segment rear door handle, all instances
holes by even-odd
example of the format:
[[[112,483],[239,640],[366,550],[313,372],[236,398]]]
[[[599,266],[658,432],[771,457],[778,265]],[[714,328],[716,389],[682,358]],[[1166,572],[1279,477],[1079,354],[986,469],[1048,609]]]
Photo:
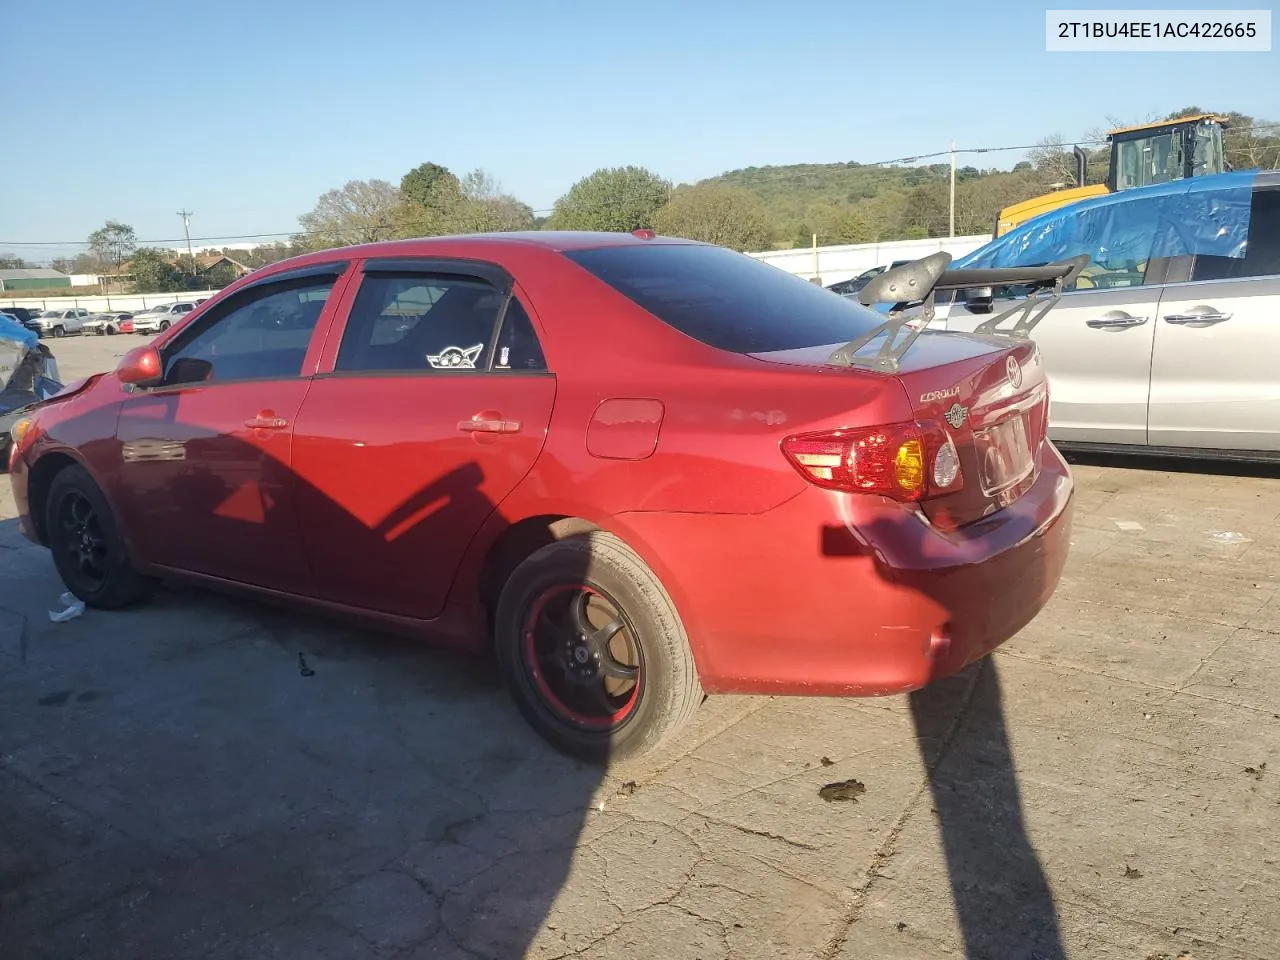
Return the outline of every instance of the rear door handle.
[[[286,427],[290,424],[287,419],[271,415],[267,413],[263,413],[256,417],[247,419],[244,422],[245,427],[252,429],[281,429]]]
[[[476,417],[458,423],[458,430],[463,432],[508,434],[520,432],[521,427],[520,421],[493,418],[493,419]]]
[[[1176,324],[1187,324],[1199,322],[1216,323],[1228,320],[1232,317],[1232,313],[1224,313],[1216,311],[1208,311],[1200,313],[1191,312],[1165,315],[1164,320],[1169,323]]]
[[[1141,325],[1147,323],[1147,317],[1136,317],[1135,316],[1105,316],[1086,320],[1086,326],[1096,329],[1103,328],[1123,328]]]

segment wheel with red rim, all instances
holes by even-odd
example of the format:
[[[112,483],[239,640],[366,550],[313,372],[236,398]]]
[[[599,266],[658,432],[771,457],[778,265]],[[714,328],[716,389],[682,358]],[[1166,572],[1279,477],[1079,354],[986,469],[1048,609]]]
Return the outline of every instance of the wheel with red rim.
[[[656,748],[685,725],[703,697],[685,634],[669,597],[649,568],[617,538],[600,531],[544,546],[520,564],[504,586],[494,618],[498,658],[518,706],[535,729],[555,747],[578,758],[596,762],[631,757]]]

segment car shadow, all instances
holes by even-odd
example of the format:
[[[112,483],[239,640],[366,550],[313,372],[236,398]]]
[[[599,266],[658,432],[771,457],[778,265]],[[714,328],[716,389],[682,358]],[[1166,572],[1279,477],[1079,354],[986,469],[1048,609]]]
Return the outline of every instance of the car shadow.
[[[1028,836],[1003,702],[1003,694],[996,659],[988,655],[969,664],[947,680],[935,672],[926,685],[908,695],[916,739],[937,820],[952,898],[966,957],[1018,960],[1065,960],[1057,910],[1045,873]],[[893,567],[877,549],[864,545],[894,543],[894,531],[889,524],[874,523],[854,538],[842,527],[825,527],[821,532],[821,552],[832,560],[868,564],[884,581],[928,599],[937,615],[936,632],[947,635],[956,605],[964,599],[951,592],[937,572],[919,575]],[[1042,555],[1017,571],[1021,589],[1041,594],[1048,586],[1047,558]],[[993,578],[991,605],[1005,583]]]
[[[25,645],[20,667],[0,675],[4,733],[0,757],[0,939],[15,956],[120,958],[153,957],[522,957],[540,935],[565,938],[564,952],[577,950],[572,923],[548,934],[546,922],[577,854],[604,772],[556,754],[521,719],[489,659],[449,652],[391,633],[360,631],[281,603],[242,600],[175,582],[135,607],[50,623],[44,611],[63,588],[43,551],[16,546],[0,591],[0,609],[19,613]],[[427,554],[481,518],[490,536],[506,522],[481,488],[485,477],[480,459],[434,477],[425,471],[401,506],[372,524],[330,492],[290,472],[291,497],[260,496],[248,474],[231,482],[158,440],[149,466],[183,483],[182,511],[216,520],[219,538],[263,524],[287,532],[297,517],[272,517],[272,510],[305,508],[305,523],[342,546],[349,563],[384,572],[415,552]],[[0,521],[0,544],[17,543],[16,520]],[[189,426],[184,443],[198,443],[202,430]],[[230,459],[249,464],[256,452],[248,448]]]
[[[1077,451],[1069,449],[1061,451],[1062,455],[1072,466],[1083,465],[1115,469],[1119,468],[1172,473],[1189,473],[1230,477],[1265,478],[1280,478],[1280,461],[1270,463],[1219,459],[1160,456],[1141,454],[1115,454]]]

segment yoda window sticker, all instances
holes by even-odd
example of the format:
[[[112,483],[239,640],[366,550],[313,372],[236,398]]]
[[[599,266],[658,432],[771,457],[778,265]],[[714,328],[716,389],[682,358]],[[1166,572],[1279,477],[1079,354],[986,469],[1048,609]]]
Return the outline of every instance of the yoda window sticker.
[[[427,355],[427,360],[431,368],[452,370],[463,369],[476,369],[476,362],[484,346],[482,342],[469,347],[449,346],[442,348],[438,354]]]

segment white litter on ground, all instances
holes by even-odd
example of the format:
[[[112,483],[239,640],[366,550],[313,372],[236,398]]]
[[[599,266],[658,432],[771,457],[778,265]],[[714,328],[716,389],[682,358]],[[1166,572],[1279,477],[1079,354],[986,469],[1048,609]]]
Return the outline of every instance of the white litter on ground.
[[[1113,521],[1120,530],[1129,532],[1136,531],[1141,531],[1145,529],[1141,524],[1135,521],[1125,520],[1115,520]]]
[[[1209,532],[1208,537],[1209,541],[1218,544],[1235,544],[1252,542],[1251,538],[1249,538],[1238,532],[1230,531],[1221,531],[1219,532]]]
[[[84,602],[79,600],[71,592],[64,592],[59,599],[63,605],[63,609],[58,611],[48,611],[50,621],[56,623],[67,622],[84,614],[86,608]]]

